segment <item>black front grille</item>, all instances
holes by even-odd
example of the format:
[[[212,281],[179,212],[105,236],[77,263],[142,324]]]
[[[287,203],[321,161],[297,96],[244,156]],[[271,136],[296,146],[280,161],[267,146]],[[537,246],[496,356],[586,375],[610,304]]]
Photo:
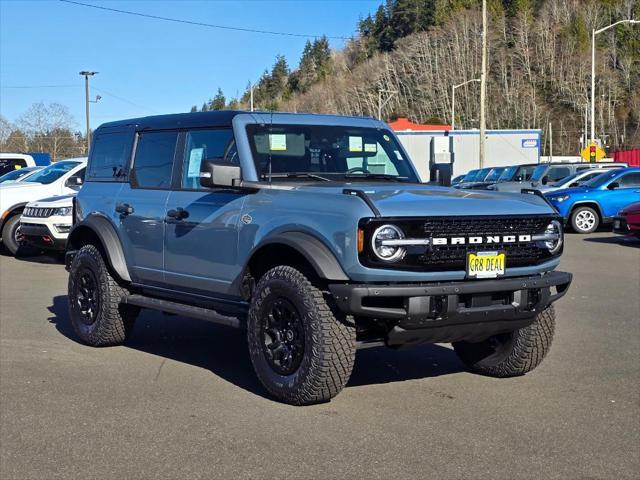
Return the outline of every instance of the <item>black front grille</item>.
[[[519,242],[502,242],[504,236],[512,236],[542,234],[553,217],[548,215],[540,216],[517,216],[485,217],[435,217],[423,219],[369,219],[359,225],[365,230],[366,246],[365,251],[360,254],[360,260],[363,265],[374,268],[399,269],[423,271],[449,271],[466,270],[467,254],[482,251],[500,251],[506,253],[506,268],[537,265],[552,257],[544,243],[539,241]],[[376,228],[385,223],[394,224],[401,228],[407,238],[447,238],[447,244],[415,247],[408,247],[406,255],[399,261],[392,263],[380,261],[371,250],[371,238]],[[450,245],[451,237],[483,237],[485,241],[479,244]],[[486,236],[499,236],[501,242],[486,244]]]

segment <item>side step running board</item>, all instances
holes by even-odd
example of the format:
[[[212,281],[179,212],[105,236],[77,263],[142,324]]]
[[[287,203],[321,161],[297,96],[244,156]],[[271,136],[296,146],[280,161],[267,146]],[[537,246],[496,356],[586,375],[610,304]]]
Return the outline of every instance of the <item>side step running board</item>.
[[[184,304],[137,294],[132,294],[123,298],[122,303],[161,311],[182,316],[204,320],[219,324],[236,328],[241,328],[240,320],[234,317],[228,317],[220,314],[213,310]]]

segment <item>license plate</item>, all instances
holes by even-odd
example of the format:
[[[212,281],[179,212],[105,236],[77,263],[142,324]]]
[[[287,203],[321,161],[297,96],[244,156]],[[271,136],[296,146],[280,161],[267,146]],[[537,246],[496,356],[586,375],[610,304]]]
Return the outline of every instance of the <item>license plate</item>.
[[[614,223],[614,227],[615,229],[619,229],[621,227],[621,223],[620,220],[615,220]]]
[[[505,274],[506,254],[503,252],[494,252],[485,252],[469,253],[467,257],[467,276],[471,278],[495,278]]]

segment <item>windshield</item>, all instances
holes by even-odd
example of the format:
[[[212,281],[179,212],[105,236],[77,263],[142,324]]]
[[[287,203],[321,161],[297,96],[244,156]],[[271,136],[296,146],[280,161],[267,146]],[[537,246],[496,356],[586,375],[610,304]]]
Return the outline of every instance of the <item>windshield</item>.
[[[17,180],[22,177],[29,174],[34,172],[30,169],[18,169],[9,172],[1,176],[0,177],[0,183]]]
[[[502,182],[511,181],[516,172],[518,168],[517,166],[510,166],[512,167],[507,167],[501,174],[498,180],[498,182]]]
[[[497,168],[493,168],[489,174],[484,180],[484,181],[489,182],[494,182],[498,180],[505,169],[505,167],[501,167]]]
[[[480,171],[481,170],[471,170],[465,175],[462,181],[465,182],[469,182],[474,181]]]
[[[368,180],[397,181],[417,183],[419,180],[412,167],[409,159],[403,153],[394,136],[389,132],[377,129],[340,126],[298,125],[255,125],[247,125],[247,132],[257,172],[260,180],[265,180],[269,177],[280,179],[286,178],[303,179],[313,181],[335,181],[367,179]]]
[[[574,183],[574,179],[584,174],[584,171],[579,171],[571,175],[560,179],[554,182],[552,182],[549,184],[555,186],[568,185]],[[580,184],[584,183],[586,181],[592,179],[588,177],[588,178],[577,182]]]
[[[488,174],[490,173],[491,169],[492,168],[482,168],[478,173],[475,179],[475,181],[483,181]]]
[[[585,186],[591,188],[597,188],[601,186],[610,181],[613,177],[617,176],[618,172],[614,171],[612,172],[605,172],[586,182],[585,182],[580,186]]]
[[[533,174],[531,176],[531,180],[532,180],[536,182],[540,181],[543,177],[547,169],[547,165],[539,165],[533,170]]]
[[[46,184],[50,184],[57,180],[75,167],[79,165],[79,162],[63,161],[59,161],[48,166],[30,176],[23,181],[26,182]]]

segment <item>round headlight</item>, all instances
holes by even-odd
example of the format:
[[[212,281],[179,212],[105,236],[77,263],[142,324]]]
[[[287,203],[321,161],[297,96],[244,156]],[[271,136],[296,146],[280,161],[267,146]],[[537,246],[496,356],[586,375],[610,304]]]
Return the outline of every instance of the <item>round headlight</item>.
[[[558,220],[553,220],[547,226],[545,230],[545,235],[553,235],[557,237],[554,239],[545,241],[545,244],[549,250],[550,253],[554,254],[558,252],[562,246],[563,242],[563,232],[562,225]]]
[[[388,224],[378,227],[375,231],[372,237],[372,249],[376,256],[382,260],[392,262],[399,260],[404,256],[405,250],[402,246],[394,244],[394,241],[404,239],[404,233],[396,226]]]

